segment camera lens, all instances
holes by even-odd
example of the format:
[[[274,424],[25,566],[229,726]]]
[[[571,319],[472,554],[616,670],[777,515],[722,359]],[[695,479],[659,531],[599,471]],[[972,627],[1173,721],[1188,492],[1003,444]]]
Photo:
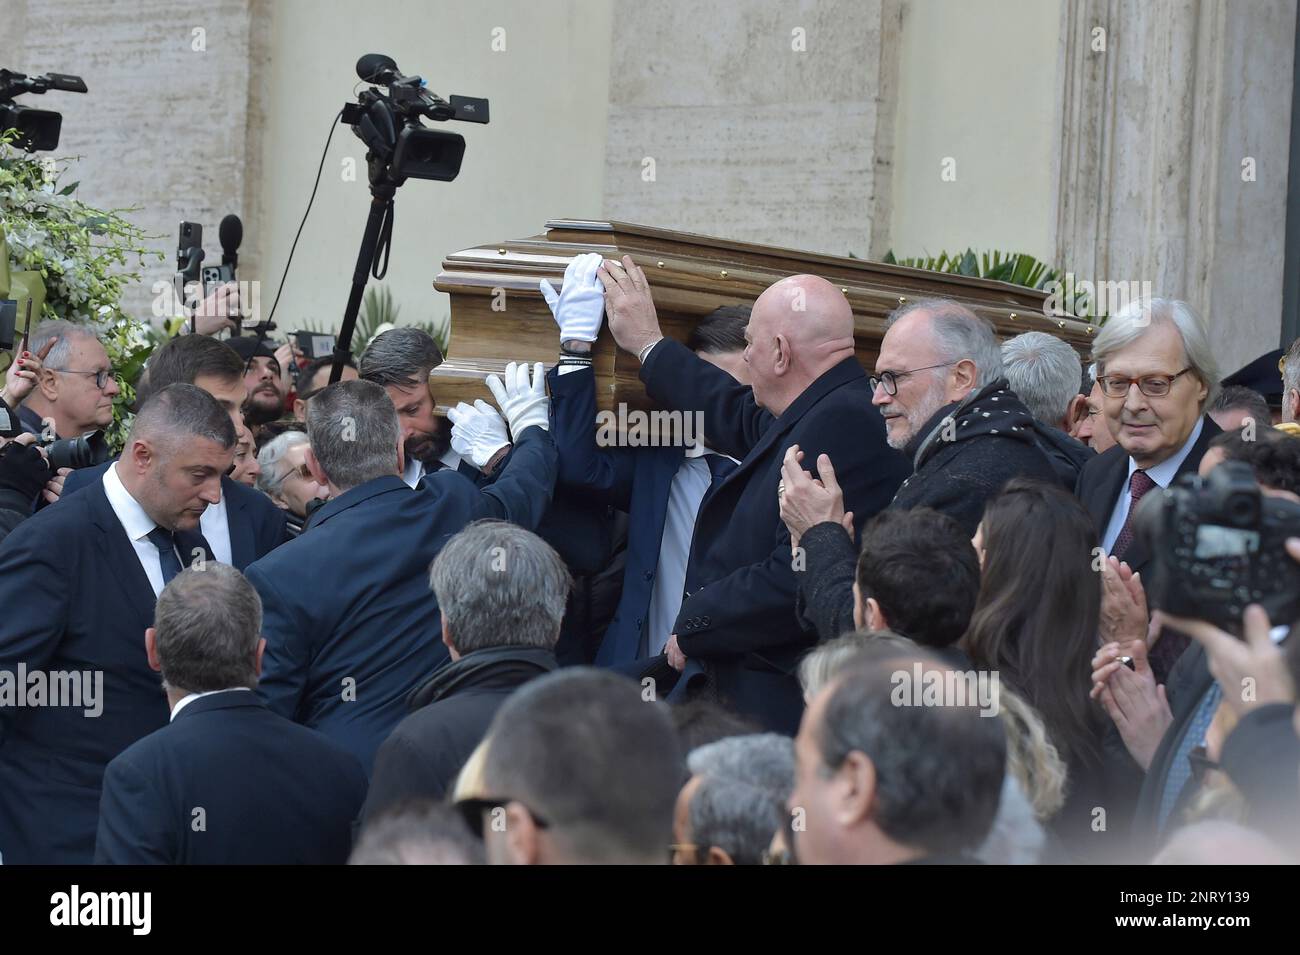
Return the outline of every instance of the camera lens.
[[[1259,521],[1259,512],[1260,502],[1258,494],[1238,493],[1232,493],[1223,501],[1223,511],[1232,526],[1249,527],[1257,525]]]

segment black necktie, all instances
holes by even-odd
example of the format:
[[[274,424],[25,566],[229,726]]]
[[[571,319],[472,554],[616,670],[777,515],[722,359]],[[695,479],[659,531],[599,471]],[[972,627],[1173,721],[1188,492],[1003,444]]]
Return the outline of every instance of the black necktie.
[[[158,548],[164,586],[182,571],[182,559],[185,567],[190,566],[196,559],[215,560],[208,544],[200,531],[182,531],[174,533],[157,526],[146,535],[150,541]]]

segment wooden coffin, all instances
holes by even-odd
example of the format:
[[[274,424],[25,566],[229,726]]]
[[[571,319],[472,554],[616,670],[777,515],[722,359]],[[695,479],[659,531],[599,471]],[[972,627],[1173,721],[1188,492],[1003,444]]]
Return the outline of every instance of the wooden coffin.
[[[542,361],[549,368],[558,356],[558,330],[537,285],[545,277],[559,290],[566,264],[577,254],[594,251],[614,260],[628,254],[646,271],[664,333],[684,341],[694,321],[723,305],[752,304],[762,291],[782,277],[802,273],[817,274],[840,286],[854,310],[858,358],[866,370],[872,371],[888,315],[901,304],[924,297],[944,297],[962,302],[993,323],[1000,336],[1007,337],[1031,330],[1047,331],[1066,340],[1086,356],[1095,327],[1079,320],[1044,315],[1045,293],[1003,283],[853,259],[752,244],[626,223],[560,219],[548,222],[542,235],[468,248],[447,257],[433,285],[451,297],[451,338],[446,362],[432,373],[431,388],[440,412],[459,402],[492,397],[482,381],[489,373],[500,373],[510,360]],[[637,358],[620,351],[604,327],[593,351],[598,410],[615,411],[624,402],[629,410],[652,407],[639,379]]]

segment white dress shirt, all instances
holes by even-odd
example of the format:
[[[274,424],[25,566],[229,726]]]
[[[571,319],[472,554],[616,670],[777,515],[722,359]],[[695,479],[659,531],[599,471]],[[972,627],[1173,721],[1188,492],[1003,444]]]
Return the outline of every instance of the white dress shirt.
[[[663,652],[682,605],[685,579],[695,525],[701,503],[711,484],[712,473],[704,454],[713,453],[699,444],[687,448],[685,458],[673,478],[668,499],[658,561],[648,609],[646,634],[647,654],[652,657]]]
[[[196,693],[191,693],[179,700],[171,711],[170,721],[174,721],[184,707],[194,700],[217,693],[228,692],[232,690],[237,690],[252,691],[247,687],[232,687],[223,690],[211,691],[207,691]]]
[[[1112,512],[1102,543],[1106,553],[1110,554],[1126,522],[1131,506],[1131,480],[1138,467],[1131,455],[1128,460],[1128,473]],[[1202,433],[1204,421],[1203,417],[1197,420],[1195,427],[1182,447],[1174,454],[1159,464],[1144,470],[1147,475],[1159,488],[1167,488],[1173,481],[1179,469],[1190,453],[1192,448]]]
[[[427,472],[423,463],[411,456],[406,461],[402,477],[403,481],[409,486],[413,488],[418,484],[420,480]],[[450,449],[438,459],[446,468],[457,470],[462,459],[460,454]]]
[[[223,493],[218,504],[209,504],[200,517],[200,530],[208,545],[214,559],[218,562],[233,566],[232,550],[226,498]]]
[[[125,488],[117,472],[118,465],[116,461],[103,474],[103,487],[111,507],[130,540],[144,570],[156,597],[160,594],[164,586],[163,574],[158,548],[147,536],[157,525]]]

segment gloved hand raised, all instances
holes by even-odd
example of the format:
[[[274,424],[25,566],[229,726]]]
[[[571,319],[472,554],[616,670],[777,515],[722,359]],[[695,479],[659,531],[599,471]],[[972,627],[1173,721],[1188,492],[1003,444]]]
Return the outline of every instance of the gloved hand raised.
[[[452,447],[460,456],[470,459],[477,468],[482,470],[496,453],[510,442],[506,423],[498,411],[482,399],[477,399],[472,407],[462,401],[448,411],[447,416],[453,423],[451,442]]]
[[[525,428],[535,425],[545,430],[549,430],[549,399],[546,394],[543,365],[539,362],[535,364],[533,378],[530,385],[527,364],[511,362],[506,366],[504,383],[495,375],[490,375],[485,381],[509,423],[511,436],[517,441]]]
[[[566,268],[561,292],[557,293],[549,281],[544,279],[538,285],[559,327],[561,342],[572,340],[594,342],[600,330],[604,311],[604,286],[596,274],[603,257],[595,252],[575,256]]]

